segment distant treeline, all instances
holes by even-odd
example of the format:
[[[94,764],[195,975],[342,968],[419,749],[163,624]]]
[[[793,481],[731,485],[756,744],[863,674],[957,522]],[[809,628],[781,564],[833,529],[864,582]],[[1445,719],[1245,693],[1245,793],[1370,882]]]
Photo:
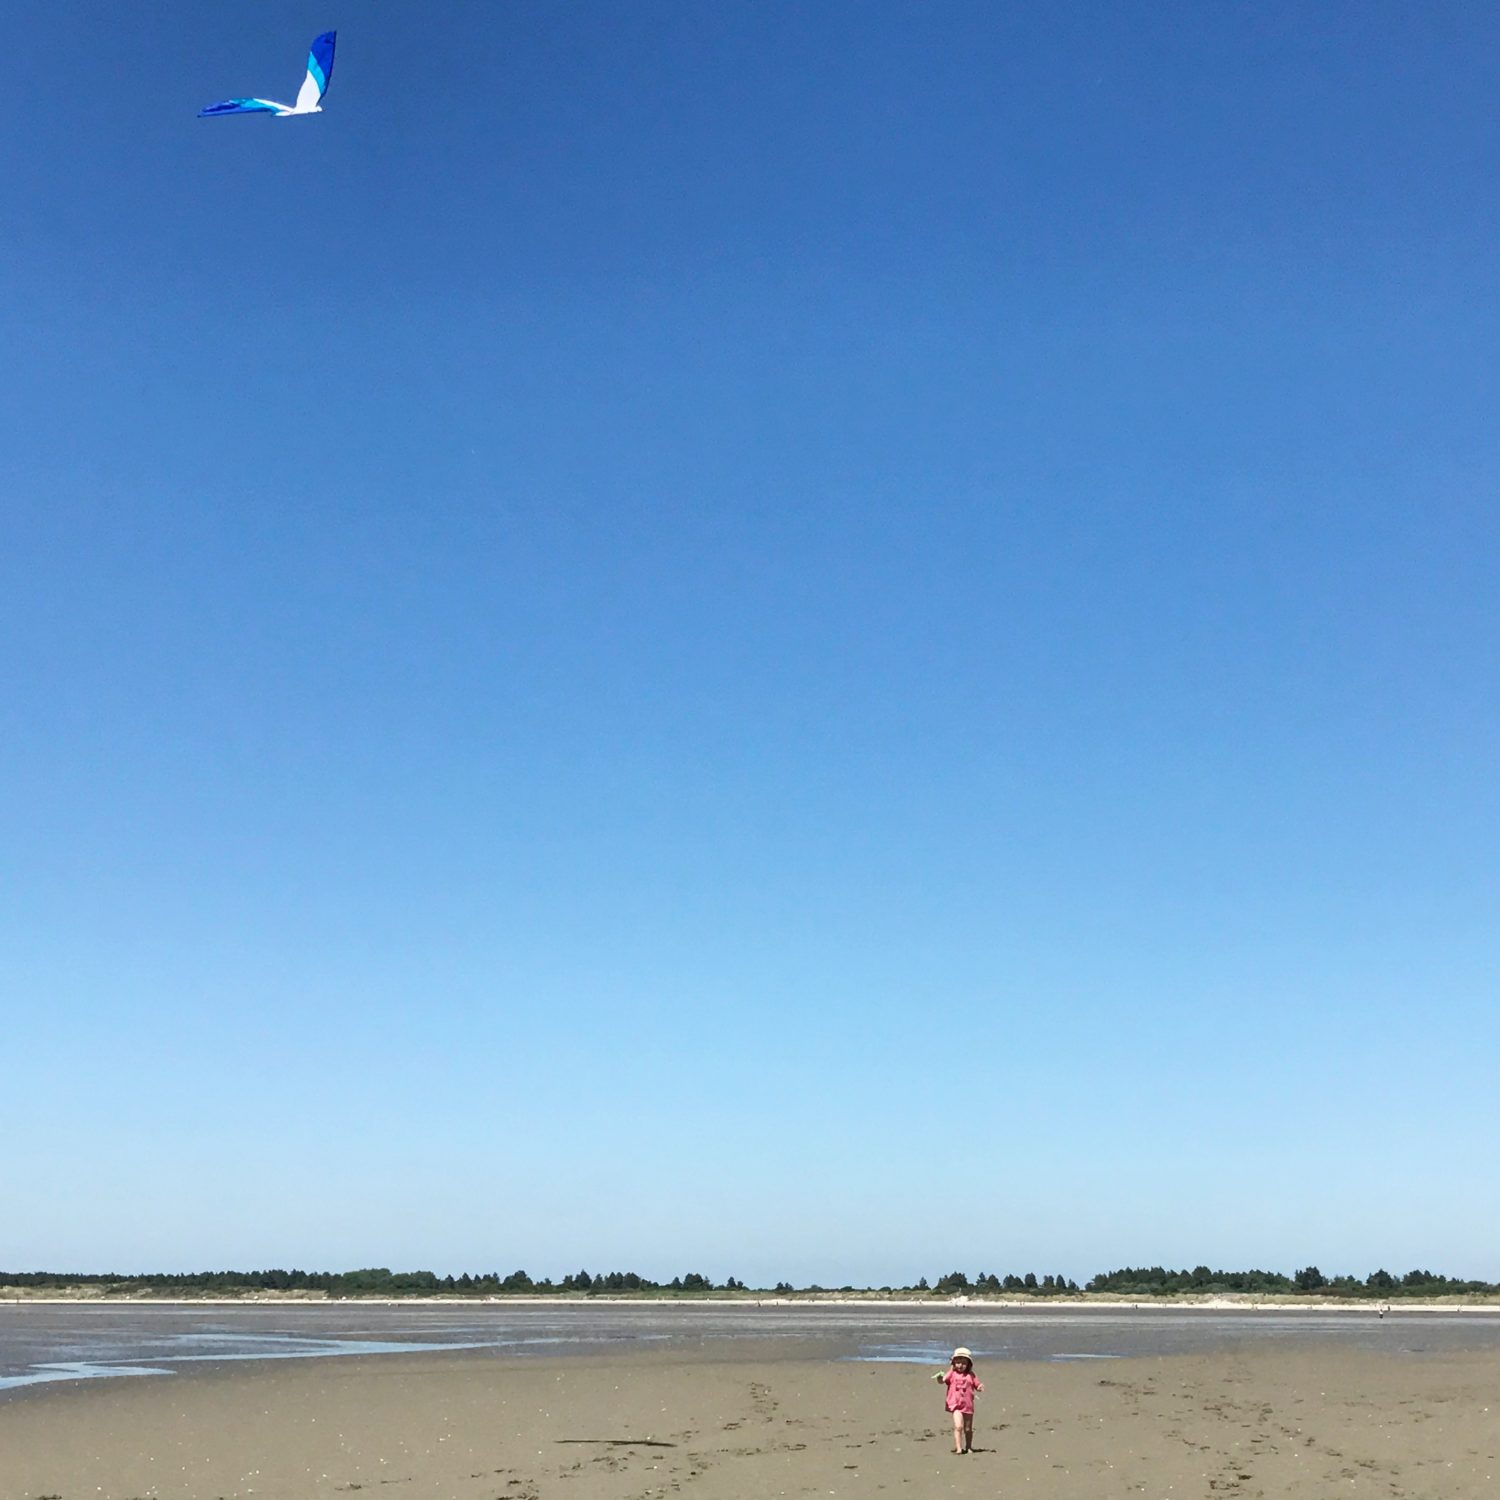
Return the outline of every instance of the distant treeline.
[[[1122,1269],[1093,1277],[1086,1286],[1088,1291],[1137,1296],[1224,1292],[1293,1294],[1301,1293],[1330,1296],[1392,1298],[1402,1296],[1426,1297],[1500,1292],[1500,1284],[1448,1277],[1428,1270],[1412,1269],[1398,1276],[1379,1268],[1362,1279],[1351,1275],[1325,1276],[1315,1265],[1298,1270],[1293,1276],[1258,1270],[1232,1272],[1216,1270],[1201,1265],[1191,1270],[1173,1271],[1159,1267]]]
[[[1398,1277],[1381,1268],[1362,1279],[1347,1275],[1326,1277],[1313,1265],[1288,1276],[1277,1272],[1212,1270],[1203,1266],[1177,1272],[1160,1267],[1126,1268],[1094,1276],[1082,1287],[1064,1276],[950,1272],[930,1283],[924,1276],[914,1286],[869,1288],[798,1286],[782,1281],[769,1288],[751,1288],[731,1275],[720,1284],[695,1271],[662,1283],[629,1271],[592,1275],[584,1269],[555,1281],[533,1278],[524,1271],[439,1276],[429,1271],[394,1272],[385,1267],[338,1272],[284,1270],[125,1274],[0,1272],[0,1287],[61,1290],[86,1288],[125,1293],[196,1293],[311,1292],[333,1297],[367,1296],[602,1295],[636,1294],[662,1296],[719,1294],[804,1295],[860,1292],[935,1296],[1023,1294],[1045,1297],[1087,1292],[1134,1298],[1217,1293],[1288,1294],[1382,1299],[1500,1293],[1500,1285],[1413,1269]]]
[[[522,1269],[503,1276],[496,1272],[440,1276],[428,1270],[394,1272],[387,1268],[368,1268],[344,1272],[291,1270],[219,1271],[188,1273],[0,1273],[0,1286],[39,1288],[103,1287],[134,1291],[247,1292],[320,1292],[332,1296],[404,1295],[595,1294],[644,1292],[673,1293],[742,1292],[748,1288],[732,1276],[719,1286],[700,1273],[689,1273],[662,1284],[632,1272],[614,1272],[594,1276],[583,1270],[555,1282],[545,1278],[536,1281]]]

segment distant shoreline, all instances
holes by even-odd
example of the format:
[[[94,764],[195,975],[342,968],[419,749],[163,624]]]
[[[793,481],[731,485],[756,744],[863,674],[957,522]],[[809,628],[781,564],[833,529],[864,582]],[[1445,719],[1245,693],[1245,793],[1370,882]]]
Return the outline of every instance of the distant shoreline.
[[[84,1290],[74,1294],[18,1295],[11,1288],[0,1294],[0,1306],[86,1306],[96,1307],[174,1306],[339,1307],[350,1306],[483,1307],[625,1306],[695,1308],[720,1311],[728,1307],[763,1308],[819,1306],[861,1308],[882,1307],[959,1315],[987,1309],[1040,1312],[1191,1310],[1229,1312],[1332,1312],[1398,1316],[1404,1312],[1500,1314],[1500,1296],[1441,1299],[1314,1298],[1243,1293],[1206,1296],[1175,1294],[1128,1299],[1088,1294],[1030,1298],[975,1296],[920,1298],[867,1294],[749,1295],[486,1295],[330,1296],[313,1292],[154,1296],[96,1295]]]

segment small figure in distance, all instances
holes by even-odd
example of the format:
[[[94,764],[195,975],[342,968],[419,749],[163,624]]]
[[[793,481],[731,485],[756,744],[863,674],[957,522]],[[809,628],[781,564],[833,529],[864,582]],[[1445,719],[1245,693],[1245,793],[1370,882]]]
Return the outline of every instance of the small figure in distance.
[[[945,1408],[952,1416],[955,1448],[955,1454],[965,1454],[973,1450],[974,1395],[985,1389],[973,1371],[972,1351],[962,1345],[954,1350],[948,1370],[935,1373],[933,1379],[943,1382],[947,1389]]]

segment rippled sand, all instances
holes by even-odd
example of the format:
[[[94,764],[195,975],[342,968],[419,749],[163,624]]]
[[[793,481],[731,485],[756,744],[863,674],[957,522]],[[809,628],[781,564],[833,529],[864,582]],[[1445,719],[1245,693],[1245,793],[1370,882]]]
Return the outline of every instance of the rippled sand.
[[[953,1456],[939,1389],[920,1366],[807,1361],[800,1345],[791,1359],[711,1349],[542,1362],[477,1355],[426,1355],[246,1366],[182,1376],[35,1388],[0,1402],[0,1494],[4,1500],[256,1497],[297,1500],[371,1492],[382,1500],[435,1495],[460,1500],[656,1500],[896,1493],[1057,1497],[1166,1496],[1389,1497],[1491,1500],[1500,1476],[1500,1357],[1492,1353],[1421,1357],[1305,1349],[1051,1365],[988,1364],[972,1456]]]

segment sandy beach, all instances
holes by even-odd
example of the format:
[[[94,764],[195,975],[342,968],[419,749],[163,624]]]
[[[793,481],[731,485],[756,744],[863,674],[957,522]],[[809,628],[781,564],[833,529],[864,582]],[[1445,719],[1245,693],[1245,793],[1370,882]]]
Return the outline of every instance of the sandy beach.
[[[939,1389],[922,1366],[807,1360],[807,1347],[761,1346],[548,1361],[465,1354],[298,1361],[20,1391],[0,1403],[0,1496],[5,1500],[188,1500],[300,1500],[373,1492],[381,1497],[442,1496],[462,1500],[633,1500],[924,1493],[1094,1500],[1107,1496],[1389,1496],[1454,1500],[1493,1495],[1500,1472],[1500,1358],[1490,1352],[1413,1358],[1327,1348],[1053,1364],[985,1363],[973,1455],[953,1456]]]

